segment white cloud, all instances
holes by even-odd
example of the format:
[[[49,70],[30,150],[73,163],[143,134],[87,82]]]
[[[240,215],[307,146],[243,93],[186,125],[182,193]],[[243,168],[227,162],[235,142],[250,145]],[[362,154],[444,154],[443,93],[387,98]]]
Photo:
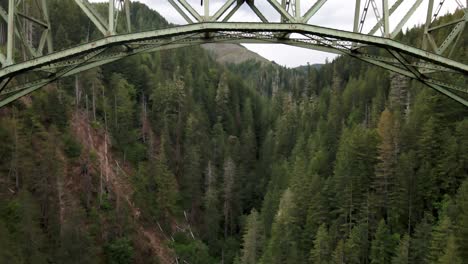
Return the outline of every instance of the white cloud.
[[[245,44],[246,47],[259,54],[282,65],[293,67],[310,63],[323,63],[326,58],[332,58],[336,55],[316,51],[283,45],[267,44]],[[349,0],[328,0],[309,22],[311,24],[338,29],[347,30],[352,30],[354,17],[355,1]],[[138,0],[158,12],[169,21],[176,24],[187,24],[182,16],[171,6],[167,0]],[[256,0],[256,4],[268,20],[274,22],[280,21],[280,17],[277,13],[266,0]],[[428,0],[424,0],[419,8],[407,24],[405,28],[424,23],[427,10]],[[415,2],[415,0],[406,0],[391,17],[391,28],[392,30]],[[245,5],[231,19],[231,21],[260,21],[253,12]],[[377,21],[371,9],[370,8],[363,32],[367,32],[373,27]],[[441,15],[454,10],[457,7],[456,0],[448,0],[441,12]],[[226,0],[210,0],[210,15],[214,14],[215,11],[219,9]],[[301,10],[303,15],[317,0],[315,0],[301,0]],[[199,0],[187,0],[201,15],[204,12]],[[398,0],[389,0],[389,5],[391,6]],[[376,4],[380,5],[380,1],[376,0]],[[97,2],[103,0],[91,0]],[[365,1],[361,1],[363,6]]]

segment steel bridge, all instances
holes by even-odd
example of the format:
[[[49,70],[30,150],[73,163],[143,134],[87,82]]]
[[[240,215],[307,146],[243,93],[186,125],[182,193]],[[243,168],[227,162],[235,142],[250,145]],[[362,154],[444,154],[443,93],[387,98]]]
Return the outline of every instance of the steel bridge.
[[[178,14],[182,16],[186,24],[163,29],[155,29],[143,32],[132,32],[130,0],[107,0],[108,12],[100,13],[96,5],[84,0],[67,0],[72,4],[76,4],[101,34],[102,38],[58,51],[54,50],[52,32],[58,25],[51,24],[48,9],[48,0],[8,0],[7,6],[0,8],[0,16],[7,27],[5,40],[0,55],[0,108],[53,82],[74,74],[137,54],[210,43],[250,43],[283,44],[350,56],[416,80],[468,107],[467,93],[468,65],[451,57],[463,35],[468,18],[468,0],[464,3],[460,0],[355,0],[354,9],[340,11],[352,13],[353,20],[348,23],[354,30],[346,31],[315,24],[310,22],[328,3],[339,0],[274,0],[200,0],[156,0],[168,2]],[[422,10],[426,15],[422,45],[417,47],[399,42],[395,39],[411,18]],[[457,5],[461,15],[444,24],[435,23],[443,7],[448,1]],[[234,21],[233,16],[238,15],[241,7],[250,9],[257,17],[258,22]],[[19,7],[26,5],[34,5],[36,15],[24,14]],[[438,44],[434,36],[442,29],[449,34]],[[118,23],[125,25],[124,32],[117,32]],[[276,20],[271,19],[271,9],[275,12]],[[31,29],[35,29],[35,38],[31,37]],[[35,25],[26,30],[24,24]]]

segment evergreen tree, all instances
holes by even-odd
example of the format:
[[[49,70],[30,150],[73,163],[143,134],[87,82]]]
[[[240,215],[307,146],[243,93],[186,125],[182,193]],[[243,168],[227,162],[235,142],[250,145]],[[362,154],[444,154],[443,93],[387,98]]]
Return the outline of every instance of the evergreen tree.
[[[392,259],[392,264],[406,264],[410,263],[409,256],[409,250],[410,238],[408,235],[404,235],[400,240],[399,243],[398,247],[397,247],[395,256]]]
[[[224,221],[224,238],[227,239],[228,235],[228,231],[233,232],[233,207],[234,191],[234,187],[236,179],[236,166],[234,162],[230,157],[225,161],[224,168],[223,185],[224,203],[223,207]]]
[[[344,246],[344,244],[343,240],[339,240],[335,249],[332,256],[332,263],[335,264],[345,264],[346,262]]]
[[[456,225],[456,233],[457,243],[460,247],[459,250],[461,259],[468,259],[468,182],[466,179],[458,191],[457,202],[459,212],[458,213],[458,217]]]
[[[371,264],[384,264],[391,263],[392,258],[396,244],[395,238],[390,232],[387,225],[383,219],[379,223],[374,239],[371,244],[371,249],[370,256]]]
[[[261,252],[263,245],[263,236],[261,220],[259,215],[257,211],[253,209],[250,214],[247,218],[247,221],[244,233],[243,240],[243,244],[241,253],[240,264],[257,264],[260,257],[262,252]]]
[[[462,258],[459,257],[455,238],[453,235],[450,235],[447,240],[446,247],[445,247],[443,255],[440,257],[436,263],[441,264],[461,264],[463,263]]]
[[[361,223],[355,226],[352,230],[349,236],[344,245],[346,258],[348,263],[353,264],[365,263],[368,259],[368,249],[369,245],[368,234],[368,227],[367,223]]]
[[[310,259],[311,263],[315,263],[326,264],[330,263],[331,257],[331,253],[332,253],[330,249],[331,243],[328,232],[327,228],[323,223],[318,229],[315,238],[314,242],[314,246],[310,253]]]
[[[432,215],[426,214],[424,218],[421,221],[415,228],[414,236],[410,244],[410,255],[411,263],[418,263],[425,264],[429,263],[429,259],[428,259],[432,237]]]
[[[377,217],[385,217],[392,225],[396,225],[399,215],[398,211],[399,207],[399,201],[397,201],[397,192],[398,188],[395,174],[398,150],[397,131],[393,114],[387,109],[382,112],[378,125],[377,130],[381,140],[378,149],[379,162],[376,167],[376,176],[374,182],[377,200],[376,204],[379,208],[381,212]]]
[[[430,250],[429,259],[430,263],[436,263],[443,254],[444,249],[447,242],[448,237],[452,236],[452,224],[451,219],[447,216],[443,215],[436,227],[433,229]]]
[[[296,211],[297,209],[294,202],[294,195],[290,189],[287,189],[282,195],[278,211],[273,224],[271,236],[261,261],[261,263],[265,264],[269,263],[274,264],[288,263],[293,264],[298,264],[303,262],[303,259],[298,248],[299,229],[297,223]]]

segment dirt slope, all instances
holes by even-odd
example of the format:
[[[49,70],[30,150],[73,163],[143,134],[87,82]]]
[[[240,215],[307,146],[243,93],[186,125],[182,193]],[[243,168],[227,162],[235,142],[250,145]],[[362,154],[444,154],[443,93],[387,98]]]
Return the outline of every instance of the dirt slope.
[[[146,241],[147,245],[158,257],[162,264],[173,264],[175,259],[173,252],[165,244],[167,241],[161,231],[156,227],[145,227],[140,219],[140,211],[131,200],[133,191],[127,171],[131,169],[120,164],[123,164],[112,156],[110,140],[103,129],[93,129],[88,119],[85,114],[78,112],[73,115],[71,126],[72,130],[78,141],[82,144],[85,151],[93,151],[97,156],[100,166],[98,170],[102,171],[102,175],[103,183],[119,200],[127,203],[132,213],[141,240]]]

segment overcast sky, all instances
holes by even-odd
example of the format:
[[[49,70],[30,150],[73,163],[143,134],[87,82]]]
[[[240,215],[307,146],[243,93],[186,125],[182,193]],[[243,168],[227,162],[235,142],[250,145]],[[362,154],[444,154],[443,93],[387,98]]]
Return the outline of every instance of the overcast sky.
[[[289,67],[294,67],[302,65],[318,63],[323,63],[327,58],[331,59],[335,56],[332,54],[276,44],[245,44],[246,47],[268,59]],[[352,30],[353,24],[355,1],[351,0],[328,0],[309,22],[311,24],[345,30]],[[167,0],[138,0],[158,12],[169,21],[176,24],[186,24],[185,20],[177,13]],[[266,0],[255,0],[256,4],[269,21],[274,22],[281,20],[279,16]],[[424,23],[427,10],[428,0],[424,0],[418,10],[407,24],[405,28]],[[251,22],[259,20],[246,4],[229,21],[234,21]],[[391,17],[391,30],[406,13],[417,0],[406,0]],[[441,12],[443,14],[454,11],[457,6],[456,0],[445,0],[447,2]],[[218,10],[221,5],[228,0],[210,0],[210,13],[212,14]],[[364,32],[368,32],[376,22],[373,12],[370,9]],[[302,15],[318,0],[302,0],[301,5]],[[200,4],[200,0],[187,0],[201,15],[203,12],[203,8]],[[389,0],[390,7],[397,0]],[[381,0],[376,0],[377,5],[381,5]],[[361,1],[363,6],[365,1]]]

